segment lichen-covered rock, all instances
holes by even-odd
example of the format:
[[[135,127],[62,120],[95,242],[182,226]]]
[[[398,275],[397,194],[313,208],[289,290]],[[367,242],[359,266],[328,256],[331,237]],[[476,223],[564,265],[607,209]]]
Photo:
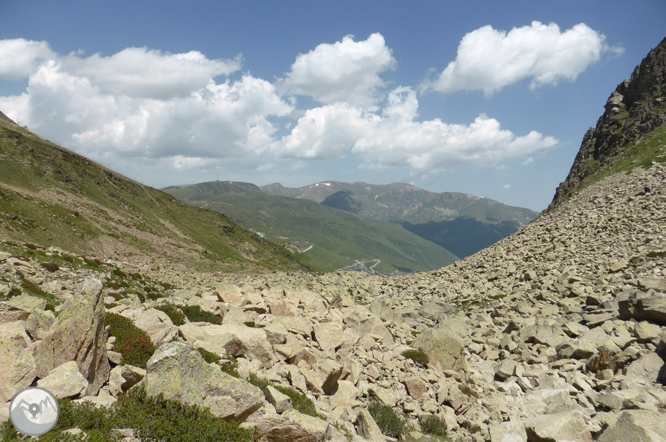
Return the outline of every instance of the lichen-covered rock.
[[[182,336],[195,347],[201,347],[216,354],[227,354],[235,357],[242,356],[246,358],[259,360],[265,366],[269,366],[275,359],[273,352],[264,330],[250,327],[240,324],[230,324],[216,325],[205,323],[188,323],[179,327]]]
[[[88,383],[84,376],[79,371],[76,361],[70,361],[59,366],[54,369],[44,378],[38,381],[37,385],[48,390],[57,398],[66,398],[77,397],[86,391],[88,387]]]
[[[111,370],[109,381],[109,388],[110,392],[113,396],[118,397],[129,389],[143,380],[146,374],[146,370],[129,365],[118,365]]]
[[[374,442],[385,442],[385,438],[374,420],[370,414],[367,410],[363,409],[358,414],[356,422],[357,433],[367,441]]]
[[[420,334],[412,346],[418,349],[422,349],[428,356],[431,364],[436,364],[440,366],[442,370],[451,370],[458,371],[466,369],[466,364],[462,352],[464,347],[464,343],[460,337],[450,332],[444,326],[432,329],[427,329]]]
[[[221,371],[219,365],[206,363],[198,352],[184,343],[172,342],[163,345],[157,349],[147,364],[145,383],[146,390],[149,396],[155,396],[162,393],[166,399],[179,401],[183,403],[207,407],[215,415],[230,420],[242,422],[245,418],[260,408],[264,401],[264,396],[260,389],[243,380],[235,378]]]
[[[11,298],[7,303],[7,305],[12,308],[28,312],[32,312],[34,310],[43,310],[47,307],[47,302],[45,299],[28,295],[26,294],[25,294]]]
[[[49,310],[34,309],[26,321],[25,329],[34,340],[43,340],[50,328],[56,319],[54,313]]]
[[[95,395],[109,378],[110,368],[106,352],[107,333],[102,295],[102,285],[100,281],[93,279],[86,279],[73,297],[66,302],[56,321],[36,348],[34,353],[37,369],[37,376],[43,379],[50,371],[66,362],[75,361],[80,372],[89,384],[85,395]]]
[[[5,402],[10,401],[17,392],[31,385],[36,376],[36,367],[30,346],[31,341],[25,330],[25,321],[17,321],[0,324],[0,401]]]
[[[143,330],[147,333],[155,347],[158,347],[165,343],[173,341],[178,334],[178,327],[174,326],[170,318],[162,311],[154,309],[149,309],[142,312],[134,321],[134,325]]]
[[[292,405],[291,400],[289,397],[275,389],[275,388],[269,385],[267,389],[266,399],[274,406],[277,413],[281,414],[291,409],[292,409]]]

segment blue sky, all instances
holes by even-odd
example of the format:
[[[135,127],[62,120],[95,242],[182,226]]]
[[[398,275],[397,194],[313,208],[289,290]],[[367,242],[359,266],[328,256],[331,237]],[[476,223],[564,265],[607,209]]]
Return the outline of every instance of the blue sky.
[[[556,186],[565,179],[587,128],[595,125],[611,92],[666,35],[664,1],[457,2],[337,1],[232,2],[120,1],[4,1],[0,2],[0,110],[42,136],[85,155],[117,171],[155,187],[220,179],[266,184],[278,181],[288,186],[302,186],[322,181],[408,182],[431,191],[457,191],[488,197],[510,204],[542,211],[551,200]]]

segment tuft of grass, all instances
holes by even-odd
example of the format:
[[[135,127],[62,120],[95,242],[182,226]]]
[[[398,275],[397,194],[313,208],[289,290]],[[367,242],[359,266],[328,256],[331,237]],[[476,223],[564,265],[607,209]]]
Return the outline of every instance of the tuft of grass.
[[[446,436],[447,431],[447,427],[445,421],[441,418],[437,416],[433,415],[429,415],[425,416],[419,416],[419,423],[423,432],[427,434],[438,436]]]
[[[185,324],[186,315],[178,308],[170,304],[160,306],[156,307],[156,309],[161,311],[165,313],[171,320],[174,325],[179,326]]]
[[[193,306],[184,306],[180,308],[190,322],[206,322],[218,325],[222,324],[222,318],[215,314],[202,310],[200,306],[195,305]]]
[[[117,338],[114,344],[114,350],[122,354],[122,365],[128,364],[146,369],[146,364],[154,352],[155,348],[146,332],[135,326],[130,319],[124,317],[118,314],[108,313],[106,316],[107,324],[110,325],[109,335]]]
[[[38,439],[44,442],[65,442],[76,441],[97,442],[108,442],[121,440],[110,436],[110,429],[131,428],[135,430],[135,436],[144,440],[178,442],[196,442],[200,441],[223,442],[257,442],[259,437],[256,431],[240,428],[237,424],[226,421],[213,415],[207,409],[164,399],[162,395],[155,397],[148,397],[144,388],[137,388],[130,391],[109,408],[97,408],[89,402],[77,403],[67,400],[59,399],[60,414],[58,422],[52,431]],[[9,420],[0,425],[0,439],[9,442],[24,441]],[[86,433],[87,437],[67,435],[64,431],[72,428],[79,428]]]
[[[368,410],[371,415],[384,435],[398,439],[402,437],[405,432],[406,422],[406,418],[404,416],[399,416],[390,406],[382,404],[374,400],[369,403]]]
[[[429,363],[429,356],[421,349],[416,350],[405,350],[402,354],[404,357],[412,360],[418,365],[424,368],[427,368]]]

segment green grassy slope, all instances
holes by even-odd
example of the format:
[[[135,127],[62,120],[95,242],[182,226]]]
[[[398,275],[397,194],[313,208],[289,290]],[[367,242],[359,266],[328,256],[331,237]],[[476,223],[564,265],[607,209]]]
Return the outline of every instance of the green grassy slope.
[[[223,213],[244,227],[263,233],[272,241],[292,244],[302,251],[314,244],[305,254],[325,268],[333,270],[352,264],[355,259],[380,259],[381,263],[375,269],[380,272],[388,273],[398,270],[405,272],[433,270],[451,264],[457,258],[448,251],[405,230],[394,224],[363,218],[307,200],[265,194],[256,185],[223,181],[171,187],[165,190],[178,198],[191,204],[212,209]]]
[[[54,245],[75,253],[114,258],[162,259],[208,271],[260,271],[272,269],[307,270],[314,264],[305,257],[298,258],[281,246],[269,242],[243,229],[223,215],[209,210],[194,208],[179,201],[167,193],[142,185],[103,167],[84,157],[44,140],[7,120],[0,118],[0,239],[25,241],[48,247]]]
[[[619,154],[602,167],[600,166],[599,161],[590,161],[590,168],[594,171],[589,174],[584,182],[577,188],[572,191],[573,195],[588,187],[610,176],[623,172],[627,173],[637,167],[641,167],[647,169],[655,162],[662,163],[666,162],[666,123],[652,133],[639,143],[624,146]]]
[[[537,212],[524,208],[508,206],[497,201],[472,195],[451,192],[437,193],[427,191],[408,184],[398,183],[383,185],[375,185],[364,183],[344,183],[331,181],[298,188],[287,188],[277,183],[265,186],[261,188],[265,193],[315,201],[327,206],[351,212],[366,218],[391,222],[400,225],[407,230],[450,251],[460,258],[469,256],[491,245],[522,228],[537,216]]]

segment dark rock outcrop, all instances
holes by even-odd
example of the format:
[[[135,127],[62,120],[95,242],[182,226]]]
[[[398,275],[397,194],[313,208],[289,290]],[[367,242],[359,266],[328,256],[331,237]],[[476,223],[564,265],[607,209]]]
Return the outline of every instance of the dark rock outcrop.
[[[605,106],[605,112],[598,121],[595,128],[590,128],[585,135],[579,152],[566,180],[558,186],[549,210],[563,202],[578,188],[584,185],[591,176],[611,166],[626,154],[626,148],[634,145],[666,123],[666,37],[658,46],[651,51],[635,69],[629,81],[622,82],[610,96]]]

